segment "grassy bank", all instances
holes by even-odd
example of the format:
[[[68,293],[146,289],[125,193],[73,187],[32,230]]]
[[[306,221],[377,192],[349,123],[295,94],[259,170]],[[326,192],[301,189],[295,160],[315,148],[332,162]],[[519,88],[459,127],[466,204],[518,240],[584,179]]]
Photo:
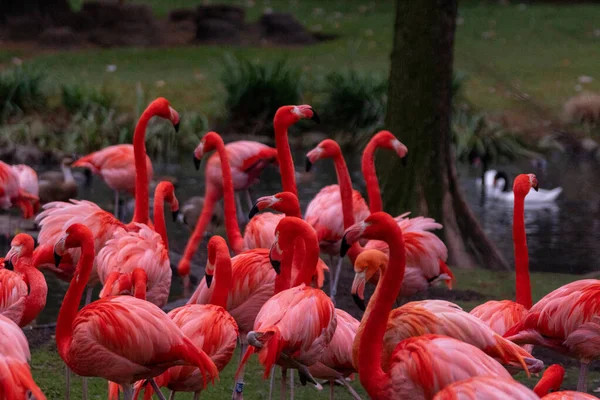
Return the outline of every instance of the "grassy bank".
[[[480,300],[456,300],[455,302],[467,310],[489,299],[514,299],[514,274],[506,272],[495,272],[482,269],[470,270],[455,270],[456,280],[455,291],[457,296],[468,291],[482,296]],[[48,342],[32,350],[32,369],[34,377],[48,398],[61,398],[64,394],[64,366],[56,351],[53,339],[49,339]],[[578,279],[577,275],[542,273],[532,273],[534,302],[552,290],[568,282]],[[262,369],[253,356],[246,371],[246,382],[245,393],[247,399],[258,399],[268,396],[268,381],[262,381]],[[239,352],[235,352],[233,361],[221,374],[221,381],[201,395],[203,399],[223,399],[229,396]],[[547,365],[558,362],[565,365],[567,371],[563,388],[575,389],[579,370],[574,362],[552,353],[536,349],[536,355],[546,361]],[[295,395],[299,399],[328,399],[327,387],[321,393],[310,387],[301,387],[297,383]],[[105,398],[107,389],[106,382],[100,379],[90,379],[89,388],[92,399]],[[588,386],[591,392],[600,384],[600,371],[592,368]],[[527,378],[523,372],[515,378],[532,388],[539,378],[537,377]],[[72,399],[80,399],[80,378],[74,378],[73,385]],[[335,398],[346,399],[351,398],[342,387],[336,387]],[[352,384],[361,395],[365,394],[357,381]],[[182,394],[176,398],[191,399],[192,395]],[[279,389],[280,375],[276,374],[276,389]]]
[[[600,19],[600,7],[592,5],[559,6],[555,5],[499,5],[494,2],[461,1],[456,42],[456,67],[468,74],[466,97],[478,108],[489,111],[515,110],[524,114],[555,116],[566,99],[575,94],[579,76],[593,74],[600,59],[599,40],[596,21]],[[177,107],[205,112],[211,115],[218,114],[223,100],[223,93],[217,79],[222,69],[223,47],[202,45],[167,49],[97,49],[43,52],[11,49],[0,50],[0,64],[8,65],[12,56],[18,56],[50,73],[53,83],[82,82],[107,86],[119,93],[122,102],[129,104],[133,103],[135,86],[139,81],[151,96],[163,95],[171,98]],[[269,1],[258,0],[247,12],[249,20],[257,19],[266,7],[279,11],[293,12],[308,28],[340,35],[340,39],[312,46],[297,48],[244,48],[228,47],[226,51],[252,59],[275,60],[285,56],[304,69],[308,80],[320,79],[325,73],[350,65],[383,76],[387,75],[393,25],[393,1],[347,1],[343,7],[335,2],[273,0]],[[184,0],[169,2],[146,0],[158,15],[166,15],[171,7],[195,6],[198,1]],[[600,80],[594,79],[591,83],[583,84],[583,90],[600,90]],[[117,66],[116,72],[105,72],[109,63]],[[247,4],[239,1],[223,0],[222,3]],[[516,93],[527,96],[529,100],[519,100]]]

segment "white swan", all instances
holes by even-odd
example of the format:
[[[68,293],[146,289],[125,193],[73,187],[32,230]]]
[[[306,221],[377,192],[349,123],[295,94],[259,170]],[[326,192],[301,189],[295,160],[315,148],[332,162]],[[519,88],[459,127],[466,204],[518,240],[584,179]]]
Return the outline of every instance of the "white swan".
[[[486,187],[486,195],[492,198],[508,202],[514,202],[514,196],[509,185],[509,180],[507,174],[501,171],[489,170],[484,174],[484,180]],[[532,191],[528,194],[526,204],[534,204],[554,202],[563,190],[561,186],[550,190],[541,188],[537,191]],[[477,185],[481,187],[481,179],[477,179]]]

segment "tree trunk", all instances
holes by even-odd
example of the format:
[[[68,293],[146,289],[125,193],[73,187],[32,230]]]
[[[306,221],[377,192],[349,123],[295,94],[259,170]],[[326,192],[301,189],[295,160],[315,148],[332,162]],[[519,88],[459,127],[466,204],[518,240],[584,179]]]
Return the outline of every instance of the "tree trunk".
[[[397,0],[395,32],[391,61],[386,125],[409,149],[407,167],[402,167],[397,157],[382,153],[379,159],[379,169],[382,173],[382,185],[385,209],[396,215],[407,210],[413,211],[415,215],[427,215],[445,225],[441,235],[449,250],[449,263],[459,267],[469,267],[482,266],[494,269],[508,269],[507,263],[491,242],[487,238],[464,198],[458,182],[450,131],[451,91],[453,56],[453,47],[457,6],[457,0],[425,0],[415,1]]]
[[[32,16],[46,18],[53,18],[57,15],[70,11],[70,8],[68,0],[0,0],[0,21],[4,21],[7,17],[18,16]]]

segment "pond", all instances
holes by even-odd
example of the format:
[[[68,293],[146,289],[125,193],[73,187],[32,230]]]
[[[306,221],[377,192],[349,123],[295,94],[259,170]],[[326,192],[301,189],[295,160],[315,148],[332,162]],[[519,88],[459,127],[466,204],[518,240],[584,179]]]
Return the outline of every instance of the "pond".
[[[535,168],[527,161],[501,167],[512,179],[519,172],[535,172],[542,189],[560,186],[565,190],[551,207],[526,208],[525,215],[531,267],[533,271],[585,274],[597,270],[600,257],[600,196],[600,179],[597,162],[558,154],[551,157],[545,172]],[[512,230],[512,203],[489,199],[481,204],[480,190],[475,181],[479,172],[475,168],[461,167],[459,173],[464,193],[486,232],[497,245],[509,263],[513,265]],[[166,175],[176,177],[178,181],[176,194],[181,204],[190,197],[204,194],[203,173],[195,170],[190,157],[188,163],[184,162],[178,165],[155,166],[155,176]],[[322,187],[337,182],[332,162],[328,160],[316,163],[310,179],[298,182],[302,210]],[[48,275],[49,292],[46,309],[38,319],[38,323],[54,322],[68,284]],[[280,191],[280,177],[276,167],[269,167],[262,176],[260,182],[251,189],[252,199]],[[80,190],[81,197],[92,200],[105,207],[112,205],[113,195],[100,179],[94,178],[91,187]],[[171,251],[176,254],[182,253],[190,233],[188,228],[167,218],[167,224]],[[360,172],[360,154],[345,154],[354,182],[362,182],[355,187],[365,193]],[[192,275],[203,276],[206,243],[202,243],[196,255]],[[171,300],[182,299],[182,288],[180,278],[174,277],[171,292]],[[299,171],[304,162],[305,149],[295,149],[294,159]],[[339,292],[345,289],[345,281],[351,282],[352,271],[348,268],[342,275]],[[215,233],[225,235],[222,228]],[[95,295],[100,291],[97,287]]]

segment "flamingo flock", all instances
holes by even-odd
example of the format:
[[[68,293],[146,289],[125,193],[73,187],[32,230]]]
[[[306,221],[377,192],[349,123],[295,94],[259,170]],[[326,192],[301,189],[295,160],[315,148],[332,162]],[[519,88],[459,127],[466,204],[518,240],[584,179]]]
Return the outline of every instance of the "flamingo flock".
[[[294,397],[294,370],[302,384],[321,390],[327,385],[332,400],[339,384],[354,400],[362,397],[349,382],[357,377],[369,397],[378,400],[405,399],[588,399],[586,379],[590,363],[600,357],[600,280],[588,279],[565,284],[533,304],[524,214],[525,200],[531,189],[539,190],[535,174],[520,174],[514,181],[513,241],[515,254],[516,300],[488,301],[469,312],[446,300],[403,301],[439,282],[451,288],[455,278],[447,263],[448,250],[435,232],[443,226],[427,216],[409,217],[409,212],[395,217],[384,212],[374,161],[377,148],[391,150],[405,163],[408,150],[389,130],[376,133],[364,149],[361,166],[368,197],[355,190],[341,148],[335,141],[327,138],[306,154],[306,168],[323,159],[332,158],[338,183],[321,189],[302,214],[287,130],[303,119],[320,120],[310,105],[280,106],[274,117],[275,148],[252,141],[225,142],[217,132],[206,133],[193,153],[196,170],[205,162],[205,193],[196,212],[183,207],[193,231],[176,270],[183,283],[187,304],[164,313],[173,280],[165,216],[165,205],[176,220],[180,208],[173,184],[165,181],[156,185],[152,220],[149,211],[149,184],[153,169],[145,148],[145,131],[153,116],[168,120],[177,131],[180,116],[165,98],[157,98],[147,107],[137,124],[132,145],[111,146],[76,160],[65,158],[62,164],[63,176],[52,185],[60,201],[41,200],[42,179],[28,166],[10,166],[0,162],[0,208],[18,208],[25,219],[35,216],[40,229],[37,241],[23,232],[12,239],[10,250],[0,262],[0,400],[47,399],[31,376],[29,346],[21,328],[33,323],[46,304],[48,289],[42,270],[69,282],[56,325],[56,342],[59,355],[67,367],[67,399],[70,392],[70,371],[84,378],[97,377],[107,380],[110,399],[164,398],[161,387],[171,390],[170,400],[179,392],[190,392],[198,400],[229,363],[236,367],[234,382],[220,382],[231,387],[231,399],[244,399],[244,367],[256,355],[265,379],[271,377],[269,399],[273,394],[274,368],[281,368],[280,398]],[[114,215],[91,201],[70,198],[78,193],[70,167],[88,168],[115,191]],[[545,347],[580,361],[581,368],[577,391],[560,391],[565,372],[561,365],[546,367],[532,352],[533,346]],[[192,292],[192,260],[214,217],[222,199],[226,238],[209,234],[204,277]],[[249,189],[270,164],[280,169],[282,191],[252,200]],[[131,223],[120,220],[118,193],[125,191],[135,196],[135,209]],[[336,306],[336,296],[350,295],[364,313],[360,321]],[[346,254],[355,270],[350,293],[337,293]],[[512,378],[516,373],[543,374],[533,391]],[[376,287],[367,304],[365,294],[367,283]],[[92,288],[101,284],[100,299],[92,300]],[[84,380],[82,398],[89,398]],[[84,308],[78,308],[85,292]],[[328,292],[321,289],[328,279]],[[239,345],[239,358],[232,361]]]

